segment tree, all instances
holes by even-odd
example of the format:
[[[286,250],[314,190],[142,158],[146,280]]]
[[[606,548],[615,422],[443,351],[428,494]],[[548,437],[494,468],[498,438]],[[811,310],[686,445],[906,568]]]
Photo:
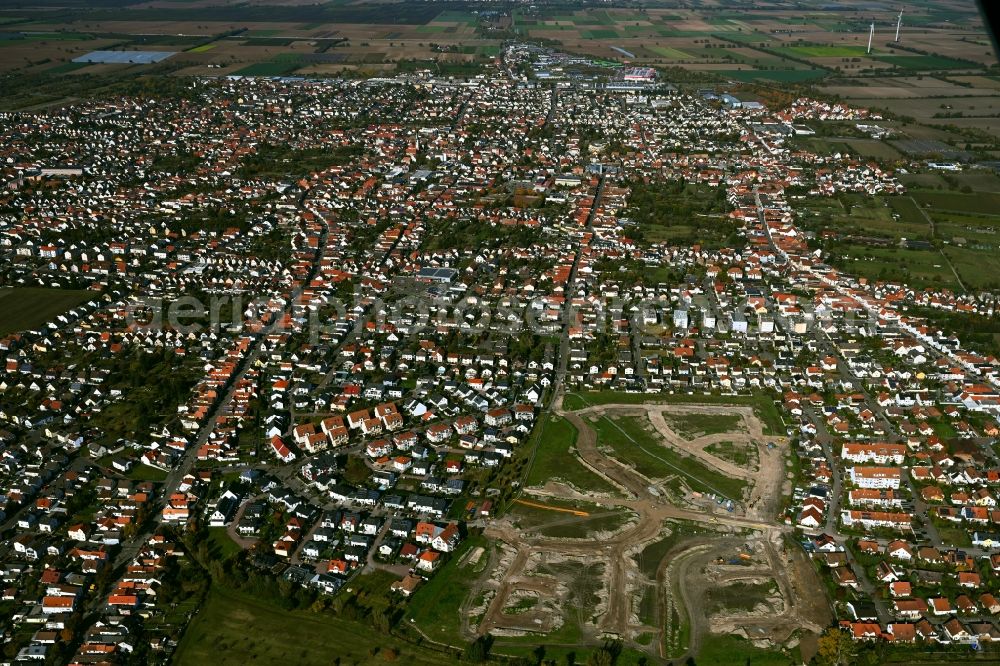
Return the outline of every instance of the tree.
[[[818,641],[818,646],[816,658],[818,664],[825,666],[846,666],[854,663],[857,650],[850,635],[836,628],[830,628],[825,631]]]
[[[467,646],[463,655],[463,660],[475,663],[480,663],[488,660],[490,650],[494,639],[489,634],[479,637]]]
[[[587,662],[587,666],[612,666],[613,660],[611,653],[604,647],[594,650],[590,655]]]

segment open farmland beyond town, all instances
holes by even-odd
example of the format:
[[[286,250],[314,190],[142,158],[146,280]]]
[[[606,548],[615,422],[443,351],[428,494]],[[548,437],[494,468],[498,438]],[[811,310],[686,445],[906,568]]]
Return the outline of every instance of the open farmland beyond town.
[[[992,663],[1000,659],[1000,67],[981,16],[958,0],[889,5],[762,2],[397,2],[41,1],[0,6],[0,653],[9,664],[499,664],[543,666]]]

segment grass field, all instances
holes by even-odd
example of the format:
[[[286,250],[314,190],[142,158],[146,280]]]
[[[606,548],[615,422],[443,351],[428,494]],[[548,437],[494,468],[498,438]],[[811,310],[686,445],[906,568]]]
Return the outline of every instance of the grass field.
[[[328,666],[334,654],[347,663],[369,664],[383,662],[376,649],[392,648],[397,651],[399,663],[433,666],[447,660],[442,654],[413,646],[398,639],[380,634],[366,625],[321,614],[298,611],[288,611],[235,591],[213,584],[203,607],[195,616],[185,633],[174,656],[173,663],[183,666],[212,663],[221,666],[244,666],[249,663],[271,664],[292,662],[301,666]]]
[[[488,548],[488,541],[482,536],[471,536],[462,543],[449,560],[427,583],[420,587],[409,602],[404,621],[413,623],[431,639],[460,647],[465,641],[461,633],[461,606],[468,595],[474,578],[481,573],[489,558],[486,552],[475,562],[463,561],[467,553],[478,547]]]
[[[90,66],[90,63],[76,62],[66,62],[54,66],[45,70],[45,74],[58,74],[72,72]]]
[[[646,546],[635,558],[641,572],[650,579],[654,579],[658,567],[663,558],[672,548],[687,538],[708,532],[705,528],[694,523],[677,521],[668,523],[671,533],[665,537]]]
[[[713,634],[703,639],[697,662],[717,666],[789,666],[797,662],[788,656],[780,652],[757,648],[748,641],[738,636]]]
[[[708,434],[713,434],[740,431],[744,431],[741,414],[731,414],[725,415],[704,413],[674,414],[668,413],[664,415],[668,423],[674,431],[683,436],[692,437]]]
[[[743,467],[757,464],[757,456],[756,451],[753,445],[743,444],[738,444],[728,441],[724,441],[707,445],[704,450],[709,453],[717,457]]]
[[[0,327],[0,335],[37,328],[62,313],[97,296],[95,292],[87,290],[66,290],[37,287],[17,287],[8,289],[0,289],[0,309],[4,314]]]
[[[768,396],[758,394],[751,396],[738,395],[734,396],[697,393],[693,394],[644,394],[602,390],[566,394],[563,403],[564,409],[573,411],[596,405],[613,404],[637,404],[652,403],[675,404],[723,404],[752,406],[756,415],[762,420],[765,434],[782,435],[786,434],[786,429],[777,407]]]
[[[680,476],[686,485],[693,490],[706,493],[720,494],[730,499],[739,500],[746,485],[745,481],[728,477],[708,468],[696,459],[682,455],[669,447],[664,446],[647,428],[648,420],[644,418],[622,416],[613,419],[605,416],[600,418],[594,425],[600,445],[608,446],[613,450],[615,457],[632,466],[640,473],[650,478],[663,478]]]
[[[526,479],[526,486],[541,486],[551,480],[561,480],[582,491],[615,492],[615,488],[602,478],[588,469],[571,453],[577,437],[577,431],[570,422],[563,418],[546,413],[540,419],[533,436],[536,448],[534,460]]]
[[[912,198],[907,196],[900,196],[896,197],[890,197],[886,199],[895,214],[899,215],[899,222],[907,225],[911,225],[915,228],[926,228],[928,225],[925,217]]]
[[[706,595],[706,604],[708,611],[712,613],[728,609],[743,612],[752,611],[759,603],[763,603],[767,597],[777,592],[777,584],[772,580],[765,583],[757,583],[737,582],[732,584],[710,588]]]
[[[995,250],[989,251],[977,250],[955,247],[944,247],[942,251],[954,267],[967,288],[974,290],[1000,288],[1000,257]]]
[[[208,549],[216,559],[224,560],[241,552],[242,548],[230,538],[225,527],[208,527],[208,533],[209,537],[208,542]]]
[[[930,208],[969,213],[990,214],[1000,214],[1000,193],[992,192],[981,192],[973,194],[964,194],[952,192],[924,191],[912,191],[912,196],[920,205]]]

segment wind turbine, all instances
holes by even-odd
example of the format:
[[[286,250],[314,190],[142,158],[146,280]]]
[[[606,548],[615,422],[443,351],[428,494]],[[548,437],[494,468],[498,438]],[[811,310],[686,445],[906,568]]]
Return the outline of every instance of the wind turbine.
[[[867,54],[871,54],[872,41],[873,41],[875,25],[875,21],[873,20],[870,27],[870,34],[867,49]]]
[[[900,34],[902,17],[904,11],[901,9],[898,16],[895,37],[894,42],[899,43]]]

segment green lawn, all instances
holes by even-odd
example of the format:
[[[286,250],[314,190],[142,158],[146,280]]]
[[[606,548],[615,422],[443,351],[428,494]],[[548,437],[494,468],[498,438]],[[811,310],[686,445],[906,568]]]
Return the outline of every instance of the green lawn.
[[[657,441],[652,433],[646,429],[649,421],[644,417],[621,416],[614,419],[602,416],[594,425],[600,444],[613,449],[615,457],[632,466],[640,473],[651,478],[681,477],[687,487],[699,492],[719,494],[733,500],[740,500],[746,485],[744,480],[731,478],[708,468],[696,459],[681,454]]]
[[[208,527],[208,544],[209,550],[215,558],[224,560],[241,552],[242,548],[230,538],[225,527]]]
[[[293,663],[299,666],[328,666],[336,655],[343,663],[376,664],[386,662],[376,650],[392,648],[398,652],[398,663],[432,666],[450,662],[446,656],[373,631],[369,626],[323,614],[300,611],[289,611],[236,591],[213,585],[201,610],[194,616],[179,645],[172,662],[180,666],[198,666],[204,664],[243,666],[252,663],[268,664]]]
[[[99,297],[96,292],[88,290],[68,290],[37,287],[17,287],[0,290],[0,312],[4,312],[0,325],[0,335],[36,328],[44,324],[60,314],[84,302]]]
[[[164,470],[144,464],[139,463],[134,465],[127,475],[129,479],[137,481],[146,481],[161,482],[166,480],[168,473]]]
[[[532,436],[532,442],[536,447],[535,456],[525,482],[527,486],[541,486],[551,480],[561,480],[582,491],[615,492],[615,487],[585,467],[571,451],[575,448],[577,431],[568,420],[552,414],[543,414]]]

